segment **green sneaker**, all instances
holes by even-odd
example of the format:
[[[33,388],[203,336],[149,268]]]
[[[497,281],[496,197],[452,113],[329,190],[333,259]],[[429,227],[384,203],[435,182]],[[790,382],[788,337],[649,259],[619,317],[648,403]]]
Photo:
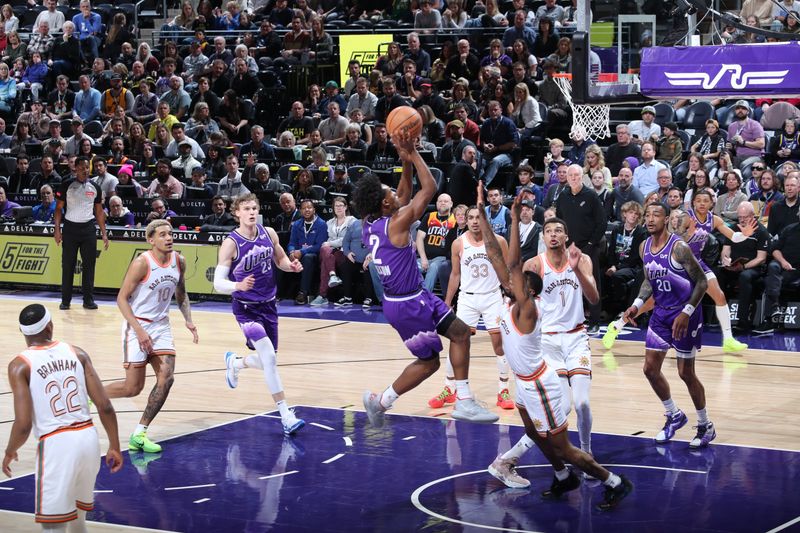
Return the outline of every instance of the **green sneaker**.
[[[162,447],[148,439],[145,433],[139,433],[131,436],[129,440],[129,450],[134,451],[142,451],[146,453],[158,453],[162,451]]]
[[[725,339],[722,346],[725,353],[735,353],[743,351],[747,349],[748,345],[744,343],[738,341],[734,338]]]
[[[602,344],[606,350],[611,350],[614,344],[616,339],[620,332],[616,327],[615,322],[612,322],[608,325],[607,330],[602,339]]]

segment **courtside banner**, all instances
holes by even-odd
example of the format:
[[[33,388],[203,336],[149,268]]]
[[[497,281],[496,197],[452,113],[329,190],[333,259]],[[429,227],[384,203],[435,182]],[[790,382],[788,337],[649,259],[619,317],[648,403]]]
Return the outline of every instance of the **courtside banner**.
[[[388,48],[388,44],[394,40],[393,34],[371,34],[367,35],[339,35],[340,86],[343,86],[346,81],[349,77],[348,66],[349,61],[356,60],[360,61],[362,75],[366,76],[372,70],[381,54],[385,53]]]
[[[640,75],[640,90],[645,96],[655,98],[699,98],[708,99],[720,97],[753,98],[797,97],[800,92],[800,42],[689,47],[653,47],[643,48]]]
[[[0,233],[0,284],[12,285],[17,284],[52,286],[61,286],[61,247],[57,246],[52,236],[45,234],[20,234]],[[141,253],[150,249],[149,243],[142,241],[111,241],[108,250],[103,250],[103,241],[98,239],[96,252],[97,260],[95,271],[95,288],[118,289],[121,285],[130,262]],[[186,269],[185,276],[187,292],[194,294],[213,294],[213,275],[219,247],[215,244],[185,244],[175,243],[174,248],[186,258]],[[73,286],[80,287],[82,269],[79,255]]]

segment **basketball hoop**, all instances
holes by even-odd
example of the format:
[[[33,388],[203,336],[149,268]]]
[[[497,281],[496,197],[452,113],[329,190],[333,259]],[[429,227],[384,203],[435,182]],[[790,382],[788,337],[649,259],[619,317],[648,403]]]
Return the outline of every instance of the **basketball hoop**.
[[[572,98],[572,88],[571,84],[572,76],[570,73],[557,73],[552,76],[573,111],[573,124],[570,133],[572,139],[576,133],[581,134],[584,139],[591,138],[606,138],[611,136],[609,128],[609,121],[610,105],[606,104],[574,104]],[[602,79],[603,74],[600,74],[601,78],[600,81],[607,81]]]

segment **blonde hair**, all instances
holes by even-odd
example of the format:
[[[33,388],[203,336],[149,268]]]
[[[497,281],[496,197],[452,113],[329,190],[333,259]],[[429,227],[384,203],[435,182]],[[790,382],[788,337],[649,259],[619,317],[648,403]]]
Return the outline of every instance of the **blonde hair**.
[[[605,166],[604,156],[600,147],[596,144],[592,144],[587,147],[585,151],[586,154],[591,153],[595,154],[597,157],[597,163],[596,170],[602,170]],[[592,170],[589,166],[588,160],[585,159],[584,168],[584,173],[589,175]]]
[[[158,228],[163,226],[167,226],[172,228],[171,224],[168,220],[162,219],[152,220],[147,226],[146,229],[146,238],[148,239],[153,238]]]

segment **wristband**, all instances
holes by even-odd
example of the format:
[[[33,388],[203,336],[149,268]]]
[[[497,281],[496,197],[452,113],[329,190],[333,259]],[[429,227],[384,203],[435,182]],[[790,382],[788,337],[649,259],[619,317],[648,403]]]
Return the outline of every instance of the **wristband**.
[[[734,243],[739,243],[744,242],[749,238],[740,232],[734,232],[730,240]]]
[[[691,317],[695,311],[696,307],[692,305],[687,303],[684,307],[681,312],[686,314],[686,315]]]
[[[640,298],[637,297],[634,301],[632,305],[636,307],[638,309],[636,310],[641,309],[641,308],[645,302]]]

